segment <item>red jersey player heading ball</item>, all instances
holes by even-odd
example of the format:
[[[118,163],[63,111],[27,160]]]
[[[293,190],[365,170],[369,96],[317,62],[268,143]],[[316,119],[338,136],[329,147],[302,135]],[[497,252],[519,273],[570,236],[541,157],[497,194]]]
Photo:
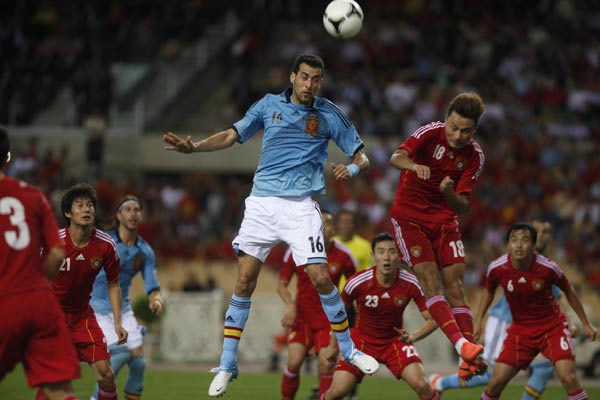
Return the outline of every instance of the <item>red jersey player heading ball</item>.
[[[484,374],[488,364],[481,360],[483,347],[472,343],[473,323],[471,311],[466,302],[462,282],[465,271],[465,252],[459,229],[457,213],[467,211],[469,204],[469,197],[483,169],[484,157],[482,150],[473,137],[478,127],[479,119],[485,109],[484,101],[476,93],[464,93],[452,98],[444,122],[433,122],[420,128],[397,148],[390,161],[393,167],[402,170],[394,203],[390,212],[396,244],[403,262],[412,268],[424,292],[430,314],[453,344],[464,361],[459,371],[460,379],[468,379],[475,374]]]
[[[54,400],[75,399],[71,380],[80,377],[79,364],[59,304],[50,290],[48,279],[56,274],[64,255],[64,242],[59,238],[57,224],[47,200],[40,191],[23,182],[4,175],[4,171],[10,159],[10,150],[8,133],[0,127],[0,312],[2,319],[0,326],[0,380],[22,360],[29,387],[38,386],[47,398]],[[40,257],[40,247],[46,247],[45,258]]]

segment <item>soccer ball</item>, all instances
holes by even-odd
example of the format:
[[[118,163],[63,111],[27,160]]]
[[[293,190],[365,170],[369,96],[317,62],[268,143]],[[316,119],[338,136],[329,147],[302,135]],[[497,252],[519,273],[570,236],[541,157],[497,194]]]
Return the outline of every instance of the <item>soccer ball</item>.
[[[328,5],[323,16],[323,23],[327,32],[334,37],[346,39],[355,36],[361,29],[364,15],[362,10],[358,3],[353,0],[333,0]]]

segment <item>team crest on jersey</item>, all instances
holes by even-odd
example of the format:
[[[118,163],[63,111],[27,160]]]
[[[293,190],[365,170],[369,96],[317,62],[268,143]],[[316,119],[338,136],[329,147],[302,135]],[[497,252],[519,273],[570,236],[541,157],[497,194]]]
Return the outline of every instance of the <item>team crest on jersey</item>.
[[[103,262],[103,258],[101,257],[92,257],[90,263],[92,269],[97,270],[102,266]]]
[[[532,282],[532,287],[533,285],[534,290],[539,291],[543,289],[545,285],[544,280],[542,279],[534,279]]]
[[[410,248],[410,252],[413,257],[420,257],[422,253],[422,249],[421,246],[416,245]]]
[[[402,297],[400,297],[394,296],[394,305],[397,307],[401,307],[405,305],[406,303],[406,299]]]
[[[144,258],[143,256],[140,256],[136,257],[133,264],[134,270],[136,270],[136,271],[140,269],[144,263]]]
[[[307,117],[305,127],[305,132],[313,136],[318,135],[319,131],[320,120],[319,120],[317,115],[313,114],[312,114]]]
[[[456,157],[455,161],[455,165],[457,169],[462,170],[464,170],[466,165],[466,160],[462,157]]]

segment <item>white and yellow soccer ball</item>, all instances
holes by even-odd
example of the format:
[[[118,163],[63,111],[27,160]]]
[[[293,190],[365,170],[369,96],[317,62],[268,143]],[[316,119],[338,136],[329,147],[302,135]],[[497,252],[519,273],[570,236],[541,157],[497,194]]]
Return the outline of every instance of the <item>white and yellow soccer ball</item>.
[[[353,0],[333,0],[327,6],[323,16],[323,23],[326,30],[329,34],[336,38],[348,39],[356,35],[362,27],[364,15],[362,10],[359,4]]]

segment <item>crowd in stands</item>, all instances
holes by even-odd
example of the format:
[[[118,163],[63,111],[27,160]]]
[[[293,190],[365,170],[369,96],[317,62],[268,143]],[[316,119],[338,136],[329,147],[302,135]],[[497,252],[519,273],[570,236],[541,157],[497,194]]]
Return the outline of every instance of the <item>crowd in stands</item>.
[[[205,1],[117,0],[105,1],[34,0],[28,1],[9,0],[0,2],[0,124],[26,125],[32,122],[35,116],[49,106],[61,89],[68,88],[74,103],[76,124],[81,124],[87,115],[97,111],[107,116],[112,98],[111,85],[111,63],[116,61],[127,62],[153,62],[158,59],[170,60],[178,57],[183,46],[198,39],[208,25],[222,16],[227,9],[242,7],[219,1]]]
[[[397,145],[423,123],[443,118],[447,101],[460,91],[478,91],[488,104],[476,138],[486,154],[486,165],[479,185],[472,197],[470,211],[461,217],[470,270],[475,284],[477,272],[503,250],[505,228],[517,220],[549,219],[555,227],[555,255],[577,267],[600,288],[600,139],[600,9],[588,2],[575,4],[565,0],[524,3],[489,1],[448,2],[432,0],[401,2],[380,0],[367,2],[364,28],[356,40],[340,41],[327,36],[317,18],[315,22],[290,24],[289,37],[277,38],[285,44],[272,61],[255,44],[263,46],[276,40],[268,30],[253,31],[248,40],[252,55],[242,64],[247,68],[253,64],[255,71],[245,72],[232,94],[229,124],[265,92],[280,92],[286,85],[292,60],[300,52],[316,52],[325,58],[326,71],[323,95],[335,101],[354,121],[361,135],[379,144],[367,149],[373,166],[366,177],[354,180],[349,185],[328,181],[328,194],[319,200],[327,210],[356,209],[364,237],[369,238],[375,232],[388,228],[388,210],[394,195],[399,173],[388,167],[389,157]],[[217,176],[200,173],[182,176],[148,176],[95,181],[104,215],[111,215],[119,195],[133,191],[143,199],[147,219],[141,231],[161,256],[233,260],[230,243],[240,222],[251,181],[250,176]],[[36,166],[22,173],[44,188],[55,203],[68,183],[60,167],[60,158],[24,149],[18,160],[31,157]],[[111,33],[115,48],[143,40],[144,25],[148,32],[161,31],[161,40],[177,29],[155,30],[156,18],[145,19],[142,12],[139,19],[117,22]],[[113,1],[104,16],[119,16],[118,10],[136,2]],[[85,54],[83,46],[72,46],[74,53]],[[181,13],[184,6],[169,3]],[[318,14],[312,1],[311,14]]]

